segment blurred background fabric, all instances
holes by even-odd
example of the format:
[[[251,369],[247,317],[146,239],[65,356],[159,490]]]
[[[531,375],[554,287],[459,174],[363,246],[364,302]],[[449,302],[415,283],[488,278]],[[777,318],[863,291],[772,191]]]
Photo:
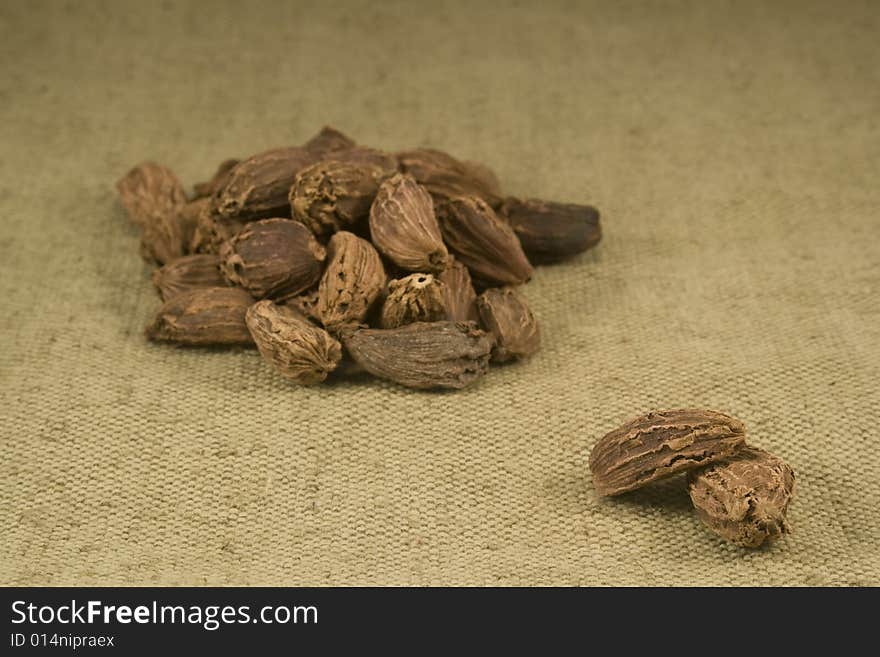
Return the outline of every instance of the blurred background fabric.
[[[756,1],[590,2],[111,2],[43,0],[0,4],[0,340],[0,547],[0,584],[13,585],[880,585],[880,47],[880,5],[875,2]],[[148,344],[141,332],[160,304],[114,189],[115,180],[141,160],[153,159],[173,168],[187,186],[209,177],[221,160],[307,140],[328,123],[364,144],[390,150],[429,145],[494,168],[507,193],[597,205],[605,235],[598,248],[560,266],[541,267],[525,290],[543,327],[544,349],[528,362],[493,369],[479,385],[457,393],[420,393],[372,380],[298,389],[275,374],[253,350],[186,350]],[[747,551],[724,544],[699,523],[680,478],[611,501],[597,498],[586,466],[592,444],[621,422],[652,408],[703,407],[729,412],[747,423],[750,441],[787,459],[798,473],[790,536],[767,549]]]

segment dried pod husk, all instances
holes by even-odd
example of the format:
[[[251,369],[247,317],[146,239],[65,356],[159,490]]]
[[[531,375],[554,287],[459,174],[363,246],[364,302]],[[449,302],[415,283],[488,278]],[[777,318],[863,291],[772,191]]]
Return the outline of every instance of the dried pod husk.
[[[698,409],[679,409],[652,412],[631,420],[604,436],[593,448],[590,459],[594,487],[600,495],[608,496],[634,490],[652,482],[682,472],[698,468],[729,457],[745,445],[745,427],[739,420],[715,411]]]
[[[219,287],[228,285],[219,269],[220,261],[219,256],[208,254],[196,254],[181,257],[154,271],[152,276],[152,280],[162,299],[166,302],[177,295],[196,288]]]
[[[319,280],[326,254],[324,247],[316,241],[313,234],[300,223],[289,219],[273,218],[248,223],[220,248],[221,270],[228,281],[244,288],[255,298],[277,297],[295,295],[309,288]]]
[[[130,221],[136,225],[146,227],[162,220],[167,216],[176,214],[179,207],[186,203],[187,199],[182,185],[176,175],[168,168],[153,162],[148,161],[140,164],[132,169],[116,183],[121,202],[128,214]]]
[[[438,276],[444,287],[447,315],[446,319],[454,321],[479,321],[479,315],[476,304],[477,296],[473,286],[469,271],[466,266],[450,255],[446,269]]]
[[[368,218],[372,203],[385,176],[385,171],[376,165],[334,161],[322,161],[308,167],[299,173],[290,191],[289,199],[294,219],[303,223],[317,236],[323,237],[341,230],[350,230]]]
[[[319,282],[317,312],[325,328],[334,333],[349,324],[361,323],[386,285],[386,274],[380,256],[374,247],[368,242],[347,231],[341,231],[334,234],[327,246],[328,255],[327,266]]]
[[[355,141],[340,131],[330,126],[324,126],[318,133],[304,144],[305,148],[316,153],[322,157],[329,153],[337,151],[350,149],[356,146]]]
[[[246,315],[246,322],[258,349],[264,360],[274,367],[283,377],[302,385],[310,385],[322,382],[336,368],[342,357],[341,344],[323,329],[315,325],[291,306],[278,305],[269,300],[262,300],[251,306]]]
[[[319,296],[318,287],[299,294],[290,296],[280,297],[275,301],[293,308],[306,317],[318,323],[321,323],[321,318],[318,310]]]
[[[601,239],[600,216],[598,210],[590,205],[567,204],[531,199],[522,200],[514,198],[506,198],[499,211],[499,215],[507,219],[520,241],[524,251],[531,262],[544,264],[557,262],[583,252],[597,244]]]
[[[303,169],[322,158],[313,151],[302,147],[287,147],[270,150],[250,157],[240,162],[231,169],[225,185],[214,194],[213,199],[216,212],[225,219],[235,219],[239,221],[250,221],[266,218],[291,216],[288,195],[297,174]]]
[[[407,271],[439,273],[446,267],[448,252],[443,242],[430,195],[410,176],[396,174],[381,185],[371,209],[369,223],[372,240],[376,247],[399,267]]]
[[[239,159],[232,158],[222,161],[211,179],[194,185],[195,198],[198,199],[211,196],[224,187],[228,181],[232,168],[236,166],[240,161]]]
[[[215,210],[213,203],[210,199],[201,208],[189,247],[189,252],[194,253],[218,254],[223,244],[243,229],[246,224],[235,219],[228,219],[220,216]]]
[[[492,361],[503,362],[530,356],[540,348],[540,333],[537,321],[523,296],[512,288],[492,288],[485,291],[477,298],[477,305],[483,327],[495,337],[495,345],[492,352]]]
[[[704,468],[690,472],[688,478],[689,493],[698,515],[709,528],[724,539],[740,546],[754,548],[779,538],[789,530],[786,514],[793,495],[795,478],[792,468],[781,459],[759,448],[744,447],[731,456]]]
[[[223,287],[197,288],[174,296],[165,302],[154,320],[145,331],[147,337],[151,340],[194,346],[223,345],[248,345],[254,342],[245,322],[246,311],[255,302],[247,292],[239,288]]]
[[[343,343],[351,357],[367,371],[375,376],[409,387],[418,389],[447,388],[459,389],[473,383],[486,373],[492,345],[492,338],[471,322],[458,322],[442,321],[429,323],[419,322],[393,329],[351,329],[343,332]]]
[[[404,278],[391,281],[388,286],[389,293],[383,304],[380,321],[382,328],[395,328],[415,322],[432,322],[445,320],[447,316],[445,287],[441,281],[431,274],[417,273]]]
[[[523,251],[519,241],[510,226],[499,218],[494,211],[480,198],[470,196],[456,198],[444,203],[439,214],[440,224],[444,240],[459,261],[466,265],[474,276],[497,285],[515,285],[527,282],[533,274],[533,269]]]
[[[148,263],[162,265],[172,261],[188,253],[187,244],[185,240],[185,231],[180,221],[181,217],[179,211],[175,210],[170,213],[161,217],[156,217],[153,223],[144,226],[140,243],[140,252],[143,259]]]
[[[178,211],[178,222],[181,228],[183,242],[186,253],[195,253],[192,247],[195,242],[200,220],[203,214],[208,210],[211,202],[209,198],[204,197],[195,199],[181,206]]]
[[[475,196],[481,198],[492,207],[496,207],[502,200],[496,177],[485,165],[477,165],[460,161],[445,152],[434,149],[423,148],[402,152],[397,154],[401,170],[411,175],[414,179],[425,187],[438,203],[461,196]]]

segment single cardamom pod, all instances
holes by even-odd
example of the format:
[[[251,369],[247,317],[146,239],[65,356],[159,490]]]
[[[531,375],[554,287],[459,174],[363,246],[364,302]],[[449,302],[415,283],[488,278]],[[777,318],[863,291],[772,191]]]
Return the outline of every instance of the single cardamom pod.
[[[488,288],[476,300],[483,327],[495,337],[495,344],[492,353],[492,360],[499,363],[530,356],[540,348],[540,334],[538,324],[525,299],[512,288]]]
[[[246,323],[262,357],[284,377],[302,385],[316,384],[325,380],[328,374],[336,368],[342,357],[341,344],[323,329],[315,325],[292,307],[278,305],[269,300],[262,300],[251,306],[247,312]]]
[[[531,199],[522,200],[514,198],[506,198],[498,213],[505,217],[519,239],[524,251],[532,263],[553,263],[583,252],[598,243],[601,238],[601,230],[599,220],[599,213],[594,207],[587,205],[567,204]]]
[[[197,198],[179,207],[178,214],[178,222],[181,228],[182,238],[186,253],[195,253],[192,249],[202,214],[206,212],[209,207],[211,202],[209,198],[204,197]]]
[[[329,126],[324,126],[318,133],[304,144],[305,148],[317,154],[322,157],[332,152],[354,148],[356,145],[355,141],[343,133]]]
[[[299,222],[278,218],[271,218],[248,223],[242,230],[222,245],[220,252],[221,269],[227,280],[246,289],[256,298],[294,295],[309,288],[319,279],[326,254],[324,247],[316,241],[313,234]]]
[[[688,476],[688,486],[691,499],[700,518],[715,533],[736,545],[753,548],[777,539],[789,530],[786,515],[794,490],[795,476],[792,468],[781,459],[759,448],[744,447],[731,456],[701,469],[691,471]]]
[[[197,254],[184,256],[174,260],[153,272],[152,281],[164,302],[179,294],[190,291],[195,288],[222,287],[227,284],[219,269],[220,261],[219,256],[208,254]]]
[[[445,320],[447,315],[445,289],[439,279],[430,274],[416,273],[401,279],[391,281],[388,286],[389,293],[382,307],[380,323],[383,328],[394,328],[416,322],[431,322]]]
[[[409,271],[439,272],[445,268],[448,256],[435,215],[431,197],[411,176],[396,174],[381,185],[371,209],[369,222],[372,239],[377,248],[400,268]]]
[[[713,411],[697,409],[682,409],[652,412],[629,421],[605,436],[594,446],[590,458],[594,486],[600,495],[611,496],[639,488],[656,480],[681,472],[694,469],[729,457],[744,446],[745,427],[741,422],[727,415]]]
[[[344,325],[361,323],[386,285],[386,274],[380,257],[372,244],[347,231],[341,231],[334,234],[328,244],[328,263],[319,283],[317,311],[325,327],[332,332],[339,330]]]
[[[419,322],[393,329],[348,329],[343,332],[343,343],[351,357],[367,371],[375,376],[409,387],[422,389],[439,388],[462,388],[474,382],[486,373],[492,344],[491,338],[473,323],[442,321],[429,323]]]
[[[479,321],[479,315],[476,304],[477,296],[474,289],[468,269],[450,254],[446,269],[437,276],[444,286],[447,315],[446,319],[453,321]]]
[[[313,152],[303,147],[287,147],[273,149],[250,157],[240,162],[231,169],[225,185],[214,194],[213,199],[216,211],[222,218],[249,221],[265,218],[282,217],[290,217],[290,209],[288,195],[298,173],[321,158]]]
[[[425,187],[438,203],[461,196],[477,196],[491,206],[496,207],[502,200],[495,174],[483,165],[462,162],[440,150],[423,148],[402,152],[397,154],[401,170],[409,174],[418,182]]]
[[[239,288],[223,287],[196,288],[171,297],[162,307],[154,320],[146,329],[147,339],[193,346],[218,345],[248,345],[254,342],[245,322],[246,311],[255,302],[247,292]]]
[[[293,218],[304,224],[317,236],[326,236],[341,230],[350,230],[368,218],[371,206],[385,174],[381,168],[375,165],[332,161],[319,161],[300,172],[291,188],[289,197]]]
[[[149,226],[169,215],[176,213],[178,207],[186,203],[186,195],[182,185],[176,175],[168,168],[150,161],[140,164],[132,169],[116,183],[122,205],[126,210],[132,223],[142,227]]]
[[[232,168],[236,166],[240,161],[239,159],[231,158],[221,162],[212,178],[208,181],[194,184],[195,199],[210,197],[225,186],[229,179]]]
[[[212,201],[208,198],[208,202],[201,205],[200,211],[189,246],[189,252],[196,253],[218,254],[223,244],[244,228],[245,223],[234,219],[228,219],[220,216],[216,211]]]
[[[533,270],[521,247],[519,240],[510,227],[495,214],[494,210],[478,197],[469,196],[452,199],[444,204],[439,214],[443,238],[458,260],[467,266],[475,277],[497,285],[516,285],[527,282],[533,274]]]

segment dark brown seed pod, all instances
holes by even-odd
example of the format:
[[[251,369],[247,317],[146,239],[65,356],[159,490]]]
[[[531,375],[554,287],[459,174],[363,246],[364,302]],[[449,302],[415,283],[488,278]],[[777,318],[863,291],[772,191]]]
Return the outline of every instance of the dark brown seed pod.
[[[241,288],[217,287],[213,288],[197,288],[174,296],[163,305],[154,321],[146,328],[146,336],[151,340],[194,346],[219,345],[248,345],[254,343],[245,322],[246,311],[255,300]]]
[[[194,185],[195,199],[209,197],[224,187],[228,181],[232,168],[236,166],[240,161],[239,159],[231,158],[221,162],[212,178],[205,182],[198,183]]]
[[[506,198],[499,211],[499,215],[505,217],[519,239],[524,251],[531,262],[545,264],[559,261],[587,250],[598,243],[601,238],[601,233],[599,212],[593,207],[588,205],[567,204],[531,199],[521,200],[513,198]]]
[[[502,199],[495,174],[484,165],[462,162],[440,150],[423,148],[402,152],[397,154],[401,170],[411,175],[418,182],[423,185],[438,203],[460,196],[477,196],[493,207],[497,206]]]
[[[473,196],[452,199],[443,205],[439,215],[443,238],[458,260],[467,266],[473,275],[496,285],[517,285],[528,281],[534,272],[523,251],[519,241],[511,228],[495,214],[494,210],[481,199]]]
[[[354,148],[356,145],[355,141],[340,131],[330,126],[324,126],[318,133],[304,144],[304,147],[322,157],[332,152]]]
[[[121,202],[132,223],[142,227],[146,227],[164,219],[169,215],[175,214],[180,206],[186,203],[187,199],[182,185],[176,175],[168,168],[153,162],[147,161],[133,168],[116,183]]]
[[[396,174],[381,185],[371,209],[369,222],[372,239],[377,248],[399,267],[407,271],[439,272],[445,268],[448,256],[435,215],[431,197],[411,176]]]
[[[231,169],[225,185],[214,194],[213,199],[216,213],[222,218],[249,221],[273,217],[290,217],[290,210],[288,196],[297,174],[303,169],[322,158],[314,152],[303,147],[287,147],[270,150],[250,157],[240,162]]]
[[[287,219],[273,218],[249,223],[236,235],[223,244],[220,253],[222,271],[227,280],[246,289],[253,297],[260,298],[294,295],[307,289],[316,283],[321,273],[326,254],[324,247],[316,241],[313,234],[301,223]]]
[[[215,210],[211,200],[207,198],[208,202],[201,205],[195,228],[189,246],[189,252],[195,253],[218,254],[223,244],[244,228],[245,223],[234,219],[227,219],[220,216]]]
[[[154,271],[152,277],[152,281],[164,301],[168,301],[175,296],[196,288],[221,287],[228,285],[219,269],[220,261],[219,256],[208,254],[195,254],[181,257]]]
[[[714,411],[698,409],[682,409],[652,412],[631,420],[603,437],[593,448],[590,459],[594,487],[600,495],[609,496],[636,489],[659,479],[681,472],[701,467],[728,457],[744,446],[745,428],[741,422],[727,415]]]
[[[341,344],[323,329],[315,325],[292,307],[278,305],[269,300],[262,300],[251,306],[246,315],[246,323],[264,360],[274,367],[283,377],[302,385],[310,385],[322,382],[336,368],[342,357]]]
[[[503,362],[530,356],[540,349],[540,333],[538,323],[524,298],[512,288],[507,288],[492,288],[485,291],[477,298],[477,305],[481,319],[482,326],[496,338],[492,353],[492,361]]]
[[[343,343],[353,359],[367,371],[375,376],[392,381],[404,386],[421,389],[440,388],[462,388],[473,383],[486,373],[492,344],[490,336],[477,328],[476,324],[442,321],[429,323],[418,322],[394,329],[366,329],[348,330],[343,333]]]
[[[321,319],[318,308],[319,298],[318,288],[315,287],[311,289],[293,296],[279,297],[276,302],[293,308],[314,322],[321,323]]]
[[[777,539],[789,530],[786,514],[793,495],[795,478],[792,468],[781,459],[763,450],[752,447],[744,447],[731,456],[704,468],[689,472],[688,486],[691,499],[700,518],[715,533],[736,545],[753,548]]]
[[[183,243],[185,247],[185,253],[194,253],[191,247],[196,239],[196,235],[201,217],[209,208],[211,202],[209,198],[203,197],[191,201],[179,207],[178,216],[178,222],[181,228]]]
[[[294,219],[303,223],[318,237],[326,236],[341,230],[350,230],[368,218],[372,203],[385,176],[384,170],[375,165],[333,161],[322,161],[308,167],[299,173],[290,191],[289,199]]]
[[[446,319],[453,321],[479,321],[479,315],[476,305],[477,296],[474,289],[468,269],[450,254],[446,269],[438,275],[439,280],[443,283],[444,287],[447,315]]]
[[[328,263],[319,283],[317,311],[325,327],[333,333],[345,326],[362,322],[386,285],[386,275],[380,256],[370,243],[345,230],[334,234],[328,244]]]
[[[389,293],[383,304],[380,321],[383,328],[394,328],[416,322],[431,322],[445,320],[447,315],[445,287],[439,279],[430,274],[416,273],[401,279],[391,281],[388,286]]]

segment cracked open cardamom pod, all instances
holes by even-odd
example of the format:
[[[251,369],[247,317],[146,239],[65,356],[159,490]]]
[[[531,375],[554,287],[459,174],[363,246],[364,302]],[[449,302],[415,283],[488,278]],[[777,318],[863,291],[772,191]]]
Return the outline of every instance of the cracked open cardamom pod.
[[[348,324],[356,324],[363,321],[371,307],[385,287],[386,275],[381,259],[375,248],[367,241],[347,231],[341,231],[334,234],[327,245],[328,259],[326,269],[321,277],[318,289],[317,312],[326,328],[333,333]]]
[[[422,389],[439,388],[462,388],[473,383],[486,373],[492,344],[491,337],[471,322],[440,321],[431,323],[419,322],[394,329],[348,329],[343,332],[343,343],[351,357],[367,371],[375,376],[409,387]]]
[[[492,360],[499,363],[530,356],[540,348],[540,333],[538,323],[524,298],[514,288],[488,288],[476,300],[483,327],[495,337],[495,345],[492,352]]]
[[[246,289],[256,298],[294,295],[312,286],[320,276],[326,253],[324,247],[317,242],[313,234],[299,222],[287,219],[273,218],[249,223],[233,237],[223,244],[220,252],[222,272],[229,281]]]
[[[519,239],[524,252],[532,263],[550,263],[559,261],[587,250],[599,242],[601,238],[601,230],[599,220],[599,213],[594,207],[587,205],[567,204],[531,199],[522,200],[510,197],[506,199],[499,210],[499,215],[505,217]]]
[[[155,319],[144,331],[150,340],[161,341],[193,346],[218,345],[252,345],[253,340],[245,322],[245,314],[254,301],[247,292],[239,288],[223,287],[208,288],[195,288],[172,297],[163,304]]]
[[[509,225],[497,217],[493,209],[478,197],[470,196],[452,199],[443,204],[439,216],[443,238],[458,260],[467,266],[473,275],[485,281],[499,285],[517,285],[528,281],[534,272],[522,249],[519,240]]]
[[[699,517],[713,531],[726,540],[743,547],[758,547],[764,543],[776,540],[789,530],[786,515],[793,494],[795,478],[792,468],[781,459],[759,448],[745,446],[733,455],[701,469],[688,473],[688,487],[691,499]]]
[[[302,170],[291,188],[289,197],[293,218],[304,224],[317,236],[321,237],[343,230],[349,230],[366,220],[381,183],[386,174],[382,168],[374,164],[336,161],[331,160],[316,163]]]
[[[497,206],[502,200],[496,175],[484,165],[459,161],[447,153],[434,149],[422,148],[403,152],[396,154],[402,171],[409,174],[426,189],[438,203],[460,196],[477,196],[493,207]]]
[[[380,251],[401,268],[408,271],[439,272],[445,268],[448,256],[448,252],[442,238],[435,214],[431,197],[411,176],[396,174],[381,185],[371,208],[369,223],[373,242]]]
[[[437,276],[444,286],[447,319],[454,321],[479,321],[476,303],[477,296],[474,289],[468,269],[450,254],[446,269]]]
[[[340,343],[324,330],[311,322],[292,307],[278,305],[269,300],[263,300],[251,306],[246,315],[246,323],[262,357],[284,377],[302,385],[310,385],[322,382],[337,366],[342,357],[342,349]]]
[[[208,254],[197,254],[184,256],[174,260],[153,272],[152,281],[164,302],[177,295],[196,288],[223,287],[227,284],[219,269],[220,261],[219,256]]]
[[[388,286],[389,293],[383,304],[380,321],[382,328],[394,328],[414,322],[432,322],[446,319],[447,314],[445,287],[439,279],[430,274],[416,273],[401,279],[391,281]]]

